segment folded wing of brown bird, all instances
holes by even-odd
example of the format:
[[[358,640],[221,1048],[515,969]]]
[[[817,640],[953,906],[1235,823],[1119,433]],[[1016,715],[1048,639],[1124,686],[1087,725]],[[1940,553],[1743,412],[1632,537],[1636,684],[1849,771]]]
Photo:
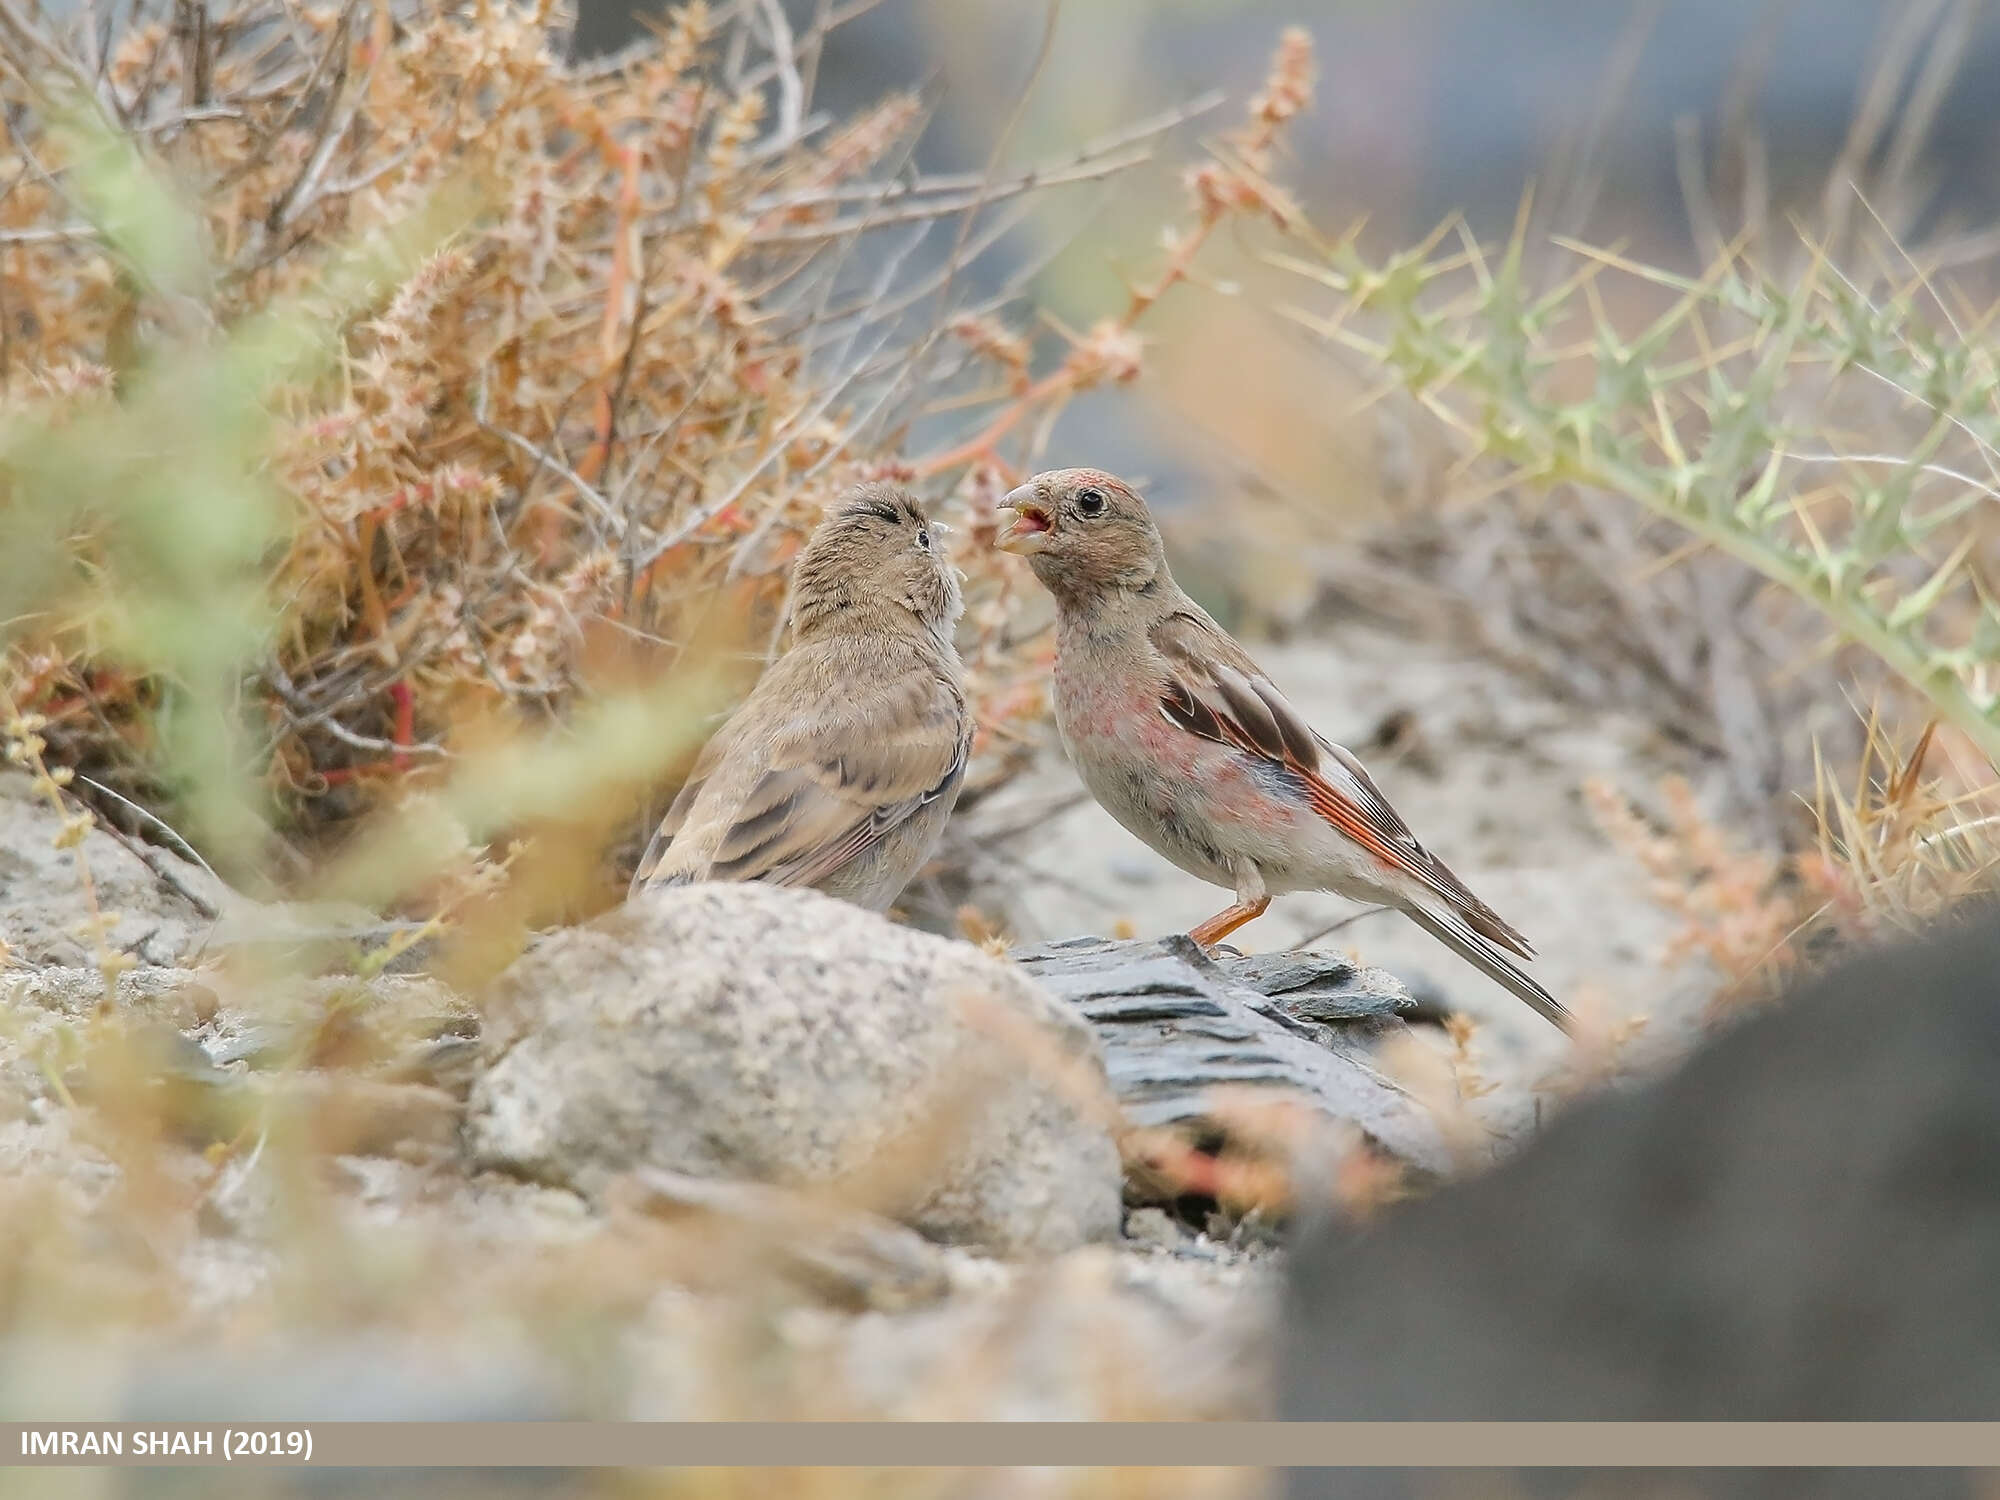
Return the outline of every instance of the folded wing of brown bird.
[[[787,660],[774,669],[736,718],[707,746],[652,839],[634,877],[633,886],[709,879],[812,886],[867,855],[920,810],[957,790],[970,749],[970,730],[957,689],[941,678],[904,679],[857,690],[837,717],[786,713],[779,707],[789,698]]]

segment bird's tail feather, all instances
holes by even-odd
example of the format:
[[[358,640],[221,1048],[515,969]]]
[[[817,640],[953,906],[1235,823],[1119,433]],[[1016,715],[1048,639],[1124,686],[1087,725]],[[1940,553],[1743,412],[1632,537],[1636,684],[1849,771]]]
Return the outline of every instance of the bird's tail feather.
[[[1404,907],[1405,914],[1430,934],[1521,999],[1551,1023],[1568,1032],[1574,1029],[1573,1018],[1568,1010],[1490,941],[1486,940],[1455,915],[1413,906]]]

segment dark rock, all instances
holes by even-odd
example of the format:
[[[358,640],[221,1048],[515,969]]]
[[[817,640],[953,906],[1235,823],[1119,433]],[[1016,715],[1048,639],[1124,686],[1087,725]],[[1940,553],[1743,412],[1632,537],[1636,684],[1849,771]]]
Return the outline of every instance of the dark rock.
[[[1324,1022],[1393,1018],[1414,1008],[1414,1002],[1402,986],[1380,969],[1366,969],[1341,954],[1311,951],[1266,953],[1222,959],[1217,965],[1228,978],[1268,997],[1295,1019]]]
[[[1110,1080],[1129,1119],[1142,1127],[1202,1120],[1210,1090],[1227,1085],[1291,1090],[1315,1102],[1330,1118],[1353,1123],[1385,1151],[1424,1171],[1443,1172],[1450,1157],[1428,1113],[1367,1060],[1368,1045],[1383,1027],[1393,1027],[1406,998],[1389,976],[1330,954],[1263,955],[1213,961],[1185,936],[1126,942],[1083,937],[1018,951],[1011,956],[1039,983],[1091,1023],[1103,1044]]]
[[[1282,1416],[1297,1419],[1987,1420],[2000,1410],[2000,1003],[2000,920],[1990,911],[1924,944],[1858,958],[1713,1041],[1672,1076],[1641,1089],[1580,1104],[1504,1167],[1403,1208],[1371,1229],[1342,1228],[1314,1238],[1297,1255],[1283,1328]],[[1836,1494],[1751,1475],[1719,1478],[1698,1493],[1721,1495]],[[1294,1494],[1417,1494],[1410,1488],[1325,1488],[1301,1477]],[[1841,1487],[1839,1494],[1917,1494],[1899,1481],[1884,1489]]]

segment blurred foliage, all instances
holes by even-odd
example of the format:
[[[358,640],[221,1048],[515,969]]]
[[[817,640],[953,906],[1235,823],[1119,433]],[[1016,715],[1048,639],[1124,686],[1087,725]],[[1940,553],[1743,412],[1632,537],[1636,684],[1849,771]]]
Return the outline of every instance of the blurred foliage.
[[[774,1267],[789,1247],[716,1214],[587,1209],[575,1196],[473,1177],[456,1137],[478,1028],[467,995],[540,927],[617,899],[610,851],[781,641],[789,560],[827,503],[860,477],[918,478],[959,534],[983,790],[1024,761],[1041,707],[1044,642],[1018,616],[1019,571],[993,558],[991,505],[1073,395],[1137,376],[1142,316],[1180,283],[1213,229],[1284,203],[1254,171],[1310,86],[1310,51],[1294,36],[1249,120],[1188,176],[1190,226],[1140,293],[1083,335],[1027,333],[1016,293],[970,300],[955,273],[1004,236],[1016,199],[1139,165],[1184,111],[1134,123],[1034,171],[927,179],[902,170],[921,111],[904,95],[844,124],[811,110],[810,38],[691,2],[645,48],[576,70],[554,60],[547,11],[473,3],[431,8],[177,3],[71,37],[0,0],[0,98],[7,106],[0,213],[0,497],[20,545],[0,562],[0,702],[10,754],[37,781],[93,911],[89,807],[168,831],[250,891],[312,900],[243,911],[215,887],[219,937],[199,971],[135,971],[93,918],[103,985],[9,964],[0,1021],[0,1215],[0,1335],[14,1352],[91,1331],[101,1364],[0,1360],[0,1403],[16,1409],[61,1387],[97,1408],[159,1348],[199,1335],[307,1361],[347,1339],[436,1339],[530,1385],[555,1371],[565,1411],[686,1395],[689,1414],[844,1417],[872,1411],[837,1338],[777,1336],[829,1313]],[[1083,1256],[1032,1290],[1101,1370],[1038,1335],[1035,1357],[1069,1361],[1107,1416],[1184,1414],[1120,1378],[1133,1326],[1105,1292],[1105,1255]],[[986,1287],[991,1365],[920,1385],[923,1416],[995,1410],[1016,1378],[1008,1287]],[[968,434],[913,453],[918,417],[958,412]],[[384,970],[415,946],[460,992]],[[916,255],[935,230],[953,246],[942,265]],[[673,1361],[657,1388],[627,1364]]]
[[[70,362],[45,374],[46,396],[17,406],[0,441],[10,523],[22,540],[4,580],[7,610],[31,635],[59,616],[78,638],[154,681],[163,761],[181,780],[191,829],[217,857],[240,863],[256,850],[259,810],[244,797],[254,756],[238,693],[241,672],[262,648],[275,620],[266,589],[265,560],[284,537],[284,509],[263,471],[272,435],[269,397],[287,385],[313,380],[335,354],[333,331],[386,280],[396,280],[439,235],[442,212],[434,207],[347,256],[330,258],[311,292],[275,299],[219,338],[201,326],[199,228],[123,139],[80,100],[52,133],[83,211],[96,213],[135,300],[143,295],[179,326],[132,350],[124,371]],[[34,731],[48,730],[40,684],[11,679],[16,711],[34,713]]]
[[[39,18],[0,4],[9,187],[0,200],[0,376],[17,395],[6,441],[7,499],[21,544],[0,567],[8,639],[0,683],[77,790],[158,813],[238,881],[311,886],[321,847],[364,813],[451,778],[458,760],[631,682],[707,673],[727,703],[780,640],[789,559],[828,501],[858,479],[931,475],[956,481],[939,508],[978,534],[1000,469],[901,454],[912,421],[929,410],[997,409],[987,433],[1137,372],[1137,338],[1103,330],[1062,349],[1054,375],[1036,376],[1037,345],[995,319],[1015,294],[970,302],[955,275],[997,243],[1022,195],[1132,168],[1184,112],[1130,124],[1046,167],[987,178],[922,178],[903,171],[921,109],[900,93],[844,124],[811,111],[809,69],[817,34],[781,35],[696,1],[674,11],[655,42],[610,62],[569,69],[554,56],[548,11],[479,3],[407,10],[243,0],[220,11],[133,16],[105,35],[53,36]],[[1010,776],[1024,749],[1008,725],[1040,708],[1008,574],[984,546],[960,546],[969,604],[965,653],[982,728],[973,794]],[[563,797],[485,804],[463,847],[584,808],[599,848],[633,836],[646,792],[670,780],[690,737],[631,725],[642,753],[621,754],[616,799],[601,777],[568,775]],[[617,890],[616,851],[567,873],[591,889],[559,909],[590,910]],[[939,226],[954,239],[948,264],[911,258]]]

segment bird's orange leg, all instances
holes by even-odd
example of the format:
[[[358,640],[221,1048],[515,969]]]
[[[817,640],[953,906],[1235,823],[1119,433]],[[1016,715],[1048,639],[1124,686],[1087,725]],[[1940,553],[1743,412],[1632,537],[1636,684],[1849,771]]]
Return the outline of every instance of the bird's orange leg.
[[[1208,949],[1244,925],[1263,914],[1270,904],[1271,896],[1264,895],[1252,902],[1236,902],[1221,912],[1197,925],[1189,934],[1190,939],[1203,948]]]

